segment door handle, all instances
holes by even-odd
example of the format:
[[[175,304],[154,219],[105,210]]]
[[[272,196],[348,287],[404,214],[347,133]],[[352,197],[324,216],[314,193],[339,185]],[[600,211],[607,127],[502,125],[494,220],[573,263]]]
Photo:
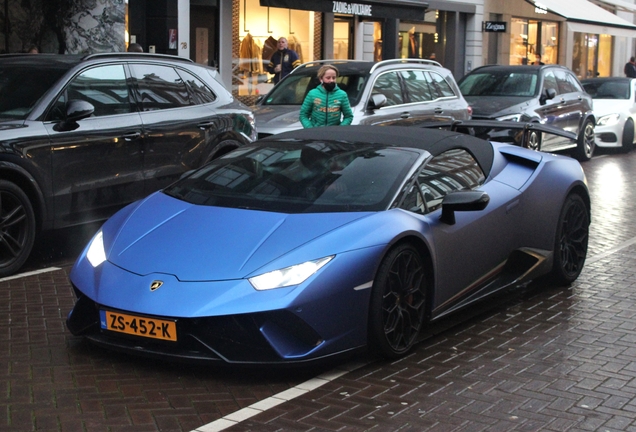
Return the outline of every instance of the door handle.
[[[435,111],[434,109],[435,114],[442,114],[444,112],[443,108],[439,107],[437,107],[436,109],[435,107]]]
[[[400,118],[405,119],[409,118],[410,116],[410,112],[403,112],[402,114],[401,112]]]
[[[124,134],[123,137],[125,141],[133,141],[141,137],[141,133],[137,131],[136,132],[132,132]]]

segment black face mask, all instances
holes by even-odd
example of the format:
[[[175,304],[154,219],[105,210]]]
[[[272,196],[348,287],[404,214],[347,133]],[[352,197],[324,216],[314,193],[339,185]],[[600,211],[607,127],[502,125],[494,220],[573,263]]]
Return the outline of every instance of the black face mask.
[[[335,89],[336,83],[334,82],[328,82],[330,83],[323,82],[323,87],[329,92]]]

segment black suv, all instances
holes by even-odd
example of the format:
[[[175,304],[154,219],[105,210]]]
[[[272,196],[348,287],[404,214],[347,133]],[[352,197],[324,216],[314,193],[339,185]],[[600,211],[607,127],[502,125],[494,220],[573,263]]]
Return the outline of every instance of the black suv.
[[[529,66],[522,65],[511,66],[490,65],[477,68],[462,78],[458,83],[462,93],[473,109],[472,118],[476,120],[493,119],[526,122],[536,122],[561,128],[574,133],[578,137],[577,141],[549,134],[542,135],[537,131],[532,131],[527,141],[527,146],[535,150],[550,151],[573,149],[576,158],[583,161],[588,160],[592,157],[595,147],[594,132],[595,122],[592,99],[585,91],[576,76],[568,68],[557,65]],[[499,134],[491,135],[492,139],[516,141],[517,131],[507,131],[508,137]]]
[[[215,70],[176,56],[130,53],[109,53],[84,56],[34,54],[0,55],[0,277],[17,271],[29,256],[37,231],[63,227],[106,219],[119,208],[167,185],[189,170],[256,139],[253,113],[246,106],[235,100],[217,79]]]

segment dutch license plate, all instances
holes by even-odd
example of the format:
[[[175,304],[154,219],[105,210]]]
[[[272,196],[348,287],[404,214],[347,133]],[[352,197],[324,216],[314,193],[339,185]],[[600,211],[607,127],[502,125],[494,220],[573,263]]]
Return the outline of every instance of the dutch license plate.
[[[102,329],[133,335],[149,338],[172,341],[177,341],[176,322],[174,321],[143,317],[104,310],[100,310],[100,324]]]

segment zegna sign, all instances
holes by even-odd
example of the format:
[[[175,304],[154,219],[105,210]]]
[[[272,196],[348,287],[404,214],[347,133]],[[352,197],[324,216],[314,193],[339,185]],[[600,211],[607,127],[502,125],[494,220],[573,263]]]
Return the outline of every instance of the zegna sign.
[[[503,21],[487,21],[483,22],[483,31],[486,32],[506,32],[506,25],[507,23]]]

